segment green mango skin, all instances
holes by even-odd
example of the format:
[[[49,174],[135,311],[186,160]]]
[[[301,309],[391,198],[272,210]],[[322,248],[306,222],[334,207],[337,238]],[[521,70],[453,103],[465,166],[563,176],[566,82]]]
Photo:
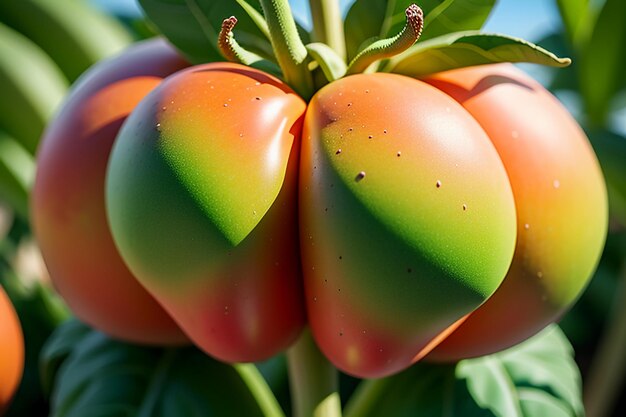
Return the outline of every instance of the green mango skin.
[[[317,92],[309,104],[304,124],[300,170],[300,235],[306,301],[311,329],[318,345],[333,364],[346,373],[365,378],[381,377],[400,371],[424,355],[448,332],[492,294],[500,284],[511,262],[516,238],[515,210],[512,192],[503,166],[493,146],[481,128],[457,102],[425,83],[403,76],[379,73],[355,75],[336,81]]]
[[[556,99],[538,83],[510,64],[474,67],[437,74],[426,81],[448,94],[464,106],[485,130],[496,148],[509,176],[516,204],[518,237],[513,262],[503,284],[494,295],[428,356],[430,360],[451,361],[490,354],[512,346],[532,336],[557,319],[575,302],[590,280],[602,253],[608,225],[608,207],[606,190],[600,167],[586,136],[576,122]]]
[[[164,307],[193,341],[210,355],[227,362],[246,362],[266,359],[289,346],[299,334],[305,322],[298,248],[297,205],[297,167],[302,120],[307,105],[281,81],[258,70],[231,63],[215,63],[193,67],[169,77],[138,105],[120,132],[110,160],[107,183],[107,210],[114,239],[124,259],[139,280]]]
[[[34,230],[53,284],[79,319],[117,339],[144,344],[168,345],[188,343],[188,339],[155,299],[140,285],[124,263],[114,244],[105,214],[105,181],[107,162],[117,134],[124,121],[141,99],[160,83],[163,78],[189,65],[173,48],[161,38],[136,44],[117,56],[100,62],[85,73],[76,83],[59,112],[46,129],[37,155],[37,172],[31,200],[31,217]]]

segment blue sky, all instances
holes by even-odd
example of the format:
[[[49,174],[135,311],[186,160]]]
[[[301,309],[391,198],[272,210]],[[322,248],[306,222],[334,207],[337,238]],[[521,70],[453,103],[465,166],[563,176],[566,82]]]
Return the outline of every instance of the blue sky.
[[[490,32],[505,33],[511,35],[525,38],[532,41],[538,40],[544,35],[552,31],[559,22],[558,12],[555,5],[557,0],[499,0],[484,30]],[[135,14],[140,13],[136,0],[90,0],[100,7],[105,8],[126,14]],[[290,0],[295,15],[304,22],[308,21],[307,0]],[[354,0],[340,0],[344,11]]]

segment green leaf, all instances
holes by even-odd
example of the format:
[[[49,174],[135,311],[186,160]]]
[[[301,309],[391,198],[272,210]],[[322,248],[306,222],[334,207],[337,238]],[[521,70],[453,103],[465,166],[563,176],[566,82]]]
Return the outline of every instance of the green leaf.
[[[238,42],[247,49],[266,57],[272,54],[269,41],[264,33],[264,27],[259,27],[261,10],[258,0],[249,0],[245,2],[241,0],[138,0],[148,17],[169,40],[194,64],[207,62],[224,60],[217,47],[217,41],[223,19],[236,15],[238,22],[235,31]]]
[[[606,122],[612,99],[624,81],[624,70],[626,63],[626,24],[626,2],[622,0],[606,0],[591,34],[589,42],[585,44],[580,53],[580,72],[581,88],[590,120],[595,126],[603,126]]]
[[[371,42],[371,38],[386,38],[399,32],[405,24],[405,9],[415,0],[398,0],[394,1],[380,0],[356,0],[347,14],[344,26],[348,56],[348,60],[352,59],[363,46]],[[453,32],[481,29],[497,0],[424,0],[417,3],[424,12],[424,28],[420,40],[425,40]]]
[[[564,26],[571,43],[575,43],[581,30],[585,30],[585,26],[584,22],[588,15],[589,7],[589,0],[557,0],[557,3]]]
[[[406,417],[418,415],[422,417],[438,417],[443,415],[471,417],[568,417],[584,415],[581,388],[580,375],[573,359],[573,350],[558,326],[551,326],[533,338],[509,350],[480,358],[461,361],[457,364],[436,364],[420,363],[401,373],[384,379],[364,382],[346,408],[345,417],[371,417],[384,415]]]
[[[470,66],[502,62],[523,62],[540,64],[559,67],[564,67],[570,64],[570,58],[559,58],[550,52],[536,45],[521,39],[498,34],[487,34],[474,31],[467,31],[443,36],[424,42],[419,42],[403,53],[392,58],[383,66],[382,71],[391,72],[417,77],[448,70]]]
[[[161,348],[138,346],[115,341],[100,333],[75,322],[70,322],[56,330],[42,353],[41,367],[45,385],[52,385],[51,417],[75,417],[136,416],[140,417],[215,416],[282,416],[283,414],[262,377],[254,365],[246,364],[231,366],[214,360],[195,348]]]
[[[22,146],[20,142],[1,131],[0,132],[0,199],[7,201],[14,210],[25,219],[29,219],[29,193],[34,179],[35,167],[34,157]]]
[[[315,42],[317,43],[311,43],[306,45],[307,50],[310,55],[320,66],[327,81],[331,82],[342,77],[346,72],[346,64],[340,56],[331,48],[327,44]]]
[[[607,186],[609,197],[609,205],[611,214],[617,217],[623,225],[626,225],[626,180],[626,163],[626,138],[618,134],[602,129],[588,131],[589,138],[600,162]]]

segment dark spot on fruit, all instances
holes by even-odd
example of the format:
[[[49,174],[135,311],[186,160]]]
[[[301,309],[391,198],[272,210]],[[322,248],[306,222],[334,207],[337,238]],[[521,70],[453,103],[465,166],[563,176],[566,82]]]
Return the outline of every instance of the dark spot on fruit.
[[[261,97],[257,97],[259,96],[255,97],[255,100],[261,100]]]
[[[357,182],[363,180],[365,178],[366,174],[364,171],[362,171],[358,173],[355,178],[355,182],[356,180]]]
[[[340,149],[338,149],[335,154],[337,154],[337,155],[341,153],[343,151]]]
[[[412,268],[408,268],[407,271],[408,273],[412,273]]]

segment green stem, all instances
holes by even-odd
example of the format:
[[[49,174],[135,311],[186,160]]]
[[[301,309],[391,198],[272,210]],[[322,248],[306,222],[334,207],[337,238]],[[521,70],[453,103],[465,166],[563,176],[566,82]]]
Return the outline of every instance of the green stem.
[[[295,417],[341,417],[341,407],[338,389],[338,372],[328,361],[320,351],[315,343],[309,330],[305,329],[297,342],[287,351],[290,385]]]
[[[218,39],[218,48],[224,57],[229,61],[239,63],[260,69],[275,75],[279,75],[280,71],[273,62],[269,61],[254,53],[247,50],[237,42],[232,31],[237,22],[236,17],[232,16],[223,20]]]
[[[586,379],[584,401],[588,417],[603,417],[608,416],[613,408],[621,390],[621,384],[623,384],[626,367],[626,316],[626,262],[623,263],[618,283],[618,290],[614,300],[613,310],[603,336],[600,341]]]
[[[342,18],[338,0],[309,0],[312,17],[313,27],[313,37],[314,41],[324,43],[331,47],[337,54],[340,57],[344,60],[346,59],[346,52],[345,41]]]
[[[248,387],[251,393],[256,400],[265,417],[286,417],[276,398],[267,384],[267,383],[254,364],[245,363],[247,364],[234,364],[233,367],[239,374],[244,382]]]
[[[424,22],[423,12],[417,5],[412,4],[405,10],[406,20],[406,25],[396,36],[374,42],[357,54],[348,67],[347,74],[351,74],[363,72],[373,63],[378,60],[391,57],[404,51],[414,44],[419,38],[421,34]]]
[[[303,97],[306,99],[310,98],[313,93],[313,82],[311,74],[307,67],[307,51],[300,37],[287,0],[260,0],[264,15],[268,25],[270,35],[270,39],[280,67],[287,83]]]
[[[365,380],[361,382],[347,404],[345,410],[345,417],[357,417],[369,415],[372,408],[380,399],[386,390],[387,385],[391,382],[391,378],[382,378],[384,379],[369,380]]]
[[[236,17],[232,16],[223,20],[220,32],[218,38],[218,47],[223,56],[229,61],[234,62],[241,63],[245,65],[250,65],[262,59],[261,57],[247,50],[240,45],[238,43],[235,39],[232,31],[238,21]]]

